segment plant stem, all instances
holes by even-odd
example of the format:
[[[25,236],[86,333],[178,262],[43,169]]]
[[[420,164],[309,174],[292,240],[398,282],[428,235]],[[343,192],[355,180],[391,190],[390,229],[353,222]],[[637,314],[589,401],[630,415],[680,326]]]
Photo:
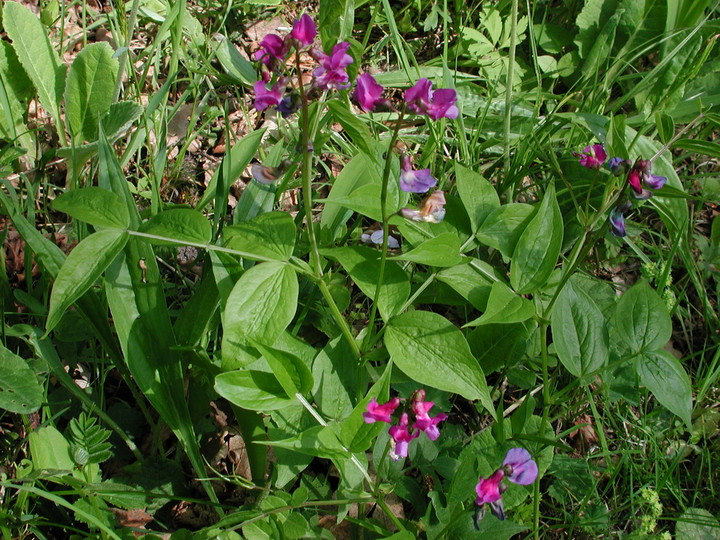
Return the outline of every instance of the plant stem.
[[[503,130],[505,159],[504,168],[504,182],[506,189],[505,196],[507,202],[511,202],[513,195],[513,187],[508,184],[511,160],[510,155],[510,138],[511,116],[513,92],[513,80],[517,38],[516,33],[517,29],[518,7],[518,0],[512,0],[512,4],[510,22],[510,42],[508,54],[507,72],[506,77],[504,124]]]

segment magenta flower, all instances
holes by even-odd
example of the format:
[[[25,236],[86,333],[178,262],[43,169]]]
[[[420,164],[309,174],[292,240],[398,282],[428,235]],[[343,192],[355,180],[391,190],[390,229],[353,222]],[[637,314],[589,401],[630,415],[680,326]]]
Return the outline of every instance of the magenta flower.
[[[347,42],[340,42],[334,46],[330,56],[318,49],[314,49],[311,53],[315,59],[319,62],[320,66],[313,71],[316,86],[322,90],[326,90],[331,88],[338,89],[344,89],[350,87],[348,75],[344,69],[353,62],[353,57],[346,53],[351,45]]]
[[[627,180],[633,192],[633,196],[637,199],[649,199],[654,194],[649,190],[643,188],[645,186],[653,190],[661,189],[667,181],[666,177],[655,175],[651,173],[652,167],[652,163],[648,160],[638,158],[628,173]]]
[[[384,404],[380,405],[374,397],[367,405],[367,412],[363,413],[363,418],[366,423],[373,423],[379,421],[390,423],[392,422],[391,415],[400,403],[400,399],[394,396],[391,400]]]
[[[367,112],[373,111],[377,106],[389,104],[387,100],[381,97],[384,89],[375,79],[370,73],[365,73],[356,78],[356,86],[353,97],[360,107]]]
[[[254,59],[269,67],[270,67],[278,61],[284,59],[288,52],[287,45],[284,40],[277,35],[273,34],[267,34],[262,40],[259,45],[259,49],[253,54],[253,59]]]
[[[477,495],[476,504],[481,507],[486,503],[490,504],[491,511],[500,521],[505,518],[501,496],[507,487],[501,484],[504,477],[509,481],[521,485],[528,485],[534,483],[538,476],[538,468],[528,451],[522,448],[512,448],[506,454],[501,468],[497,469],[488,479],[480,477],[475,489]],[[484,513],[481,509],[477,517],[481,519]]]
[[[605,162],[607,155],[602,144],[596,144],[594,145],[588,146],[583,149],[582,153],[573,152],[574,156],[579,158],[579,163],[584,167],[597,170]]]
[[[255,95],[254,106],[258,112],[262,111],[269,107],[278,105],[281,101],[283,92],[282,89],[282,81],[279,82],[269,90],[267,89],[264,81],[260,80],[254,84]]]
[[[456,105],[457,96],[455,90],[451,89],[439,89],[435,91],[432,90],[432,83],[426,78],[420,78],[416,84],[405,92],[405,98],[408,110],[417,114],[427,114],[431,119],[436,120],[443,117],[451,119],[457,118],[459,111]]]
[[[401,458],[407,457],[408,453],[409,442],[419,436],[419,431],[409,431],[409,417],[407,413],[403,413],[400,418],[398,425],[392,426],[389,430],[392,442],[392,447],[390,452],[390,456],[395,462]]]
[[[291,31],[290,36],[298,42],[301,47],[308,47],[312,44],[317,34],[316,24],[308,14],[303,14],[299,19],[294,21],[293,27]]]
[[[424,193],[437,184],[437,180],[431,174],[430,169],[413,170],[412,165],[412,161],[409,155],[405,154],[402,158],[401,162],[400,183],[400,188],[404,191],[414,193]]]
[[[425,390],[418,390],[415,395],[412,405],[412,409],[416,416],[416,420],[412,428],[424,431],[430,440],[433,441],[439,437],[440,432],[437,426],[439,423],[447,419],[447,414],[441,413],[432,418],[427,414],[434,405],[434,402],[424,402]]]

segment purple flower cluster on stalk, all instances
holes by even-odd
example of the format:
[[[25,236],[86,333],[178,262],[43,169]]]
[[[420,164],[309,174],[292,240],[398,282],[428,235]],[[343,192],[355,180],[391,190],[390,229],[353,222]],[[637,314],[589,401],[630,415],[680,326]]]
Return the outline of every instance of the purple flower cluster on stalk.
[[[324,52],[318,49],[312,49],[311,54],[316,61],[321,65],[313,71],[313,75],[316,86],[321,90],[338,89],[345,89],[350,86],[348,73],[344,70],[353,62],[353,59],[347,52],[350,46],[349,42],[340,42],[334,46],[330,55],[325,54]]]
[[[523,448],[512,448],[506,454],[501,467],[488,478],[480,477],[475,489],[477,496],[475,503],[481,507],[479,514],[479,520],[484,516],[483,506],[488,503],[492,512],[500,521],[505,519],[502,499],[502,495],[507,488],[502,482],[503,478],[518,485],[530,485],[538,478],[538,467],[528,451]]]
[[[391,437],[391,446],[390,457],[395,461],[408,456],[409,443],[420,435],[420,431],[424,431],[431,441],[435,441],[440,435],[438,424],[447,419],[446,413],[440,413],[433,417],[428,414],[434,403],[430,401],[425,401],[426,393],[424,389],[418,389],[412,396],[411,412],[415,415],[415,422],[411,425],[409,412],[402,412],[396,425],[392,425],[388,431]],[[392,415],[400,404],[400,399],[396,397],[384,404],[379,404],[374,397],[368,404],[366,411],[363,415],[364,421],[368,423],[380,422],[392,423]]]
[[[443,118],[453,119],[457,118],[459,111],[456,105],[457,96],[455,90],[451,89],[440,89],[433,91],[431,82],[426,78],[420,78],[416,84],[405,92],[405,100],[409,111],[418,114],[427,114],[431,119],[436,120]]]

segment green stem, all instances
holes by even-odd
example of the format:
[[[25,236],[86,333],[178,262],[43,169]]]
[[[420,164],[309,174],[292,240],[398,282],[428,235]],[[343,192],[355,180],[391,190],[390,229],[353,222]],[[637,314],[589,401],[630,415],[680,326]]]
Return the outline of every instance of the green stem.
[[[518,8],[518,0],[512,0],[512,5],[510,21],[510,42],[508,56],[505,99],[504,124],[503,130],[505,161],[504,165],[505,173],[504,183],[506,183],[506,202],[511,202],[513,195],[513,187],[507,184],[509,178],[511,161],[510,154],[510,141],[511,113],[513,94],[513,79],[517,40],[516,32],[517,30]]]
[[[380,264],[378,272],[378,280],[375,289],[374,298],[368,322],[368,331],[365,339],[363,342],[362,352],[366,352],[371,342],[374,331],[375,320],[377,315],[377,308],[380,292],[384,279],[384,274],[387,258],[387,249],[389,234],[389,220],[390,216],[387,213],[387,199],[389,179],[393,157],[393,151],[399,136],[400,127],[405,113],[404,104],[401,109],[387,150],[382,179],[380,207],[381,207],[382,224],[383,238],[381,248],[381,255]]]

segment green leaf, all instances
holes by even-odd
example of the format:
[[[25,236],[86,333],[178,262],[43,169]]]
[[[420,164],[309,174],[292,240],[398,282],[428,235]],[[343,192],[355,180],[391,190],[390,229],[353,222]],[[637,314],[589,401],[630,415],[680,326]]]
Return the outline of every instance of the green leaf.
[[[663,350],[642,352],[636,359],[636,367],[640,383],[647,388],[655,397],[659,403],[682,419],[689,428],[691,424],[692,400],[692,391],[690,379],[678,360],[669,353]]]
[[[258,216],[251,220],[224,228],[223,232],[224,238],[224,245],[229,248],[249,253],[256,254],[260,257],[286,261],[291,257],[294,249],[296,231],[294,221],[288,213],[282,212],[269,212]]]
[[[709,511],[698,508],[687,508],[678,520],[676,525],[675,536],[675,540],[720,540],[720,522]]]
[[[287,395],[292,396],[298,393],[303,394],[311,390],[313,386],[313,378],[309,368],[303,361],[296,356],[285,351],[264,346],[256,342],[251,341],[254,347],[262,354]]]
[[[74,218],[95,226],[126,229],[129,225],[129,213],[121,198],[113,192],[97,187],[86,187],[66,191],[55,200],[52,205],[55,210],[69,215]]]
[[[7,140],[13,140],[17,138],[24,149],[29,153],[32,161],[36,152],[34,140],[25,124],[24,116],[27,110],[27,102],[34,93],[32,84],[21,65],[13,48],[7,41],[1,41],[0,47],[0,135]]]
[[[271,347],[292,320],[297,307],[298,289],[297,277],[294,271],[286,265],[279,262],[266,262],[254,266],[244,273],[235,285],[227,300],[223,316],[223,349],[226,341],[242,343],[249,338]]]
[[[54,426],[48,425],[31,432],[28,436],[31,458],[33,462],[33,469],[38,470],[48,469],[51,470],[72,470],[75,464],[71,456],[70,445],[63,435]]]
[[[473,231],[477,231],[490,214],[500,206],[499,198],[494,188],[482,175],[463,166],[456,162],[455,169],[458,192],[470,218]]]
[[[671,320],[666,310],[665,305],[659,295],[643,280],[626,291],[617,303],[613,328],[619,342],[632,352],[654,351],[665,346],[671,336],[672,329]]]
[[[494,408],[482,370],[470,351],[468,344],[461,332],[448,320],[436,313],[420,311],[413,311],[395,317],[387,324],[384,341],[393,361],[407,376],[422,384],[461,395],[467,399],[478,400],[494,415]]]
[[[46,325],[46,332],[50,332],[63,316],[64,312],[92,286],[123,248],[128,239],[127,232],[116,229],[106,229],[94,233],[79,243],[68,256],[58,274],[53,287],[50,299],[50,307]]]
[[[115,81],[119,68],[118,60],[113,57],[113,50],[107,42],[100,42],[87,45],[78,53],[73,62],[68,73],[64,95],[67,126],[76,144],[97,140],[98,126],[100,119],[110,108],[113,98]]]
[[[11,40],[19,60],[36,89],[42,106],[50,113],[54,120],[62,142],[64,135],[59,110],[64,86],[66,69],[59,56],[53,47],[48,37],[47,32],[37,17],[28,9],[16,2],[6,2],[3,11],[3,26]]]
[[[218,394],[237,406],[250,410],[267,411],[281,409],[286,407],[294,402],[286,393],[276,377],[271,373],[249,370],[240,370],[218,374],[215,379],[214,387]]]
[[[376,250],[363,246],[354,246],[321,250],[321,254],[337,260],[364,294],[378,303],[378,308],[383,319],[387,321],[390,317],[397,313],[408,298],[410,293],[410,285],[408,276],[397,264],[387,260],[378,300],[374,298],[379,274],[380,253]]]
[[[425,241],[406,253],[392,258],[392,260],[397,260],[408,261],[435,267],[451,267],[459,264],[463,262],[463,258],[460,254],[461,243],[459,238],[453,233],[447,232]]]
[[[482,243],[496,249],[505,257],[511,258],[520,237],[530,220],[535,209],[531,205],[520,203],[510,203],[497,208],[488,215],[477,232],[475,237]]]
[[[20,414],[29,414],[39,409],[44,398],[43,388],[38,382],[33,370],[28,366],[27,362],[4,347],[0,344],[0,362],[2,366],[0,373],[0,409]]]
[[[531,342],[530,337],[537,326],[534,320],[523,323],[503,324],[484,324],[474,329],[466,336],[471,350],[484,372],[489,373],[502,369],[506,369],[515,366],[522,358]]]
[[[492,286],[488,300],[486,309],[482,316],[464,325],[464,327],[477,326],[490,323],[502,323],[509,324],[523,322],[531,318],[535,315],[535,307],[531,301],[515,294],[508,286],[500,282],[495,282]]]
[[[510,278],[512,287],[520,294],[532,293],[543,287],[550,276],[556,264],[562,248],[563,232],[563,223],[559,207],[555,197],[554,187],[550,186],[546,192],[537,212],[520,236],[514,251],[511,265]]]
[[[210,242],[212,235],[212,227],[210,223],[199,211],[188,208],[174,208],[157,214],[140,226],[139,231],[143,233],[177,240],[175,242],[167,240],[154,238],[142,238],[152,244],[159,245],[177,245],[182,242],[205,244]]]
[[[373,138],[369,129],[365,123],[356,115],[351,112],[344,103],[336,100],[332,100],[327,103],[328,108],[337,122],[341,125],[352,141],[361,151],[371,158],[374,158],[375,154],[373,147],[370,145]]]
[[[593,300],[580,289],[575,289],[570,280],[565,286],[558,297],[552,313],[552,328],[553,342],[560,360],[567,370],[576,377],[584,377],[597,371],[607,363],[609,356],[609,347],[607,327],[602,313]]]
[[[673,148],[677,148],[688,151],[692,153],[700,154],[710,156],[708,157],[720,158],[720,148],[718,148],[718,144],[708,141],[693,139],[688,139],[684,138],[678,140],[673,143]]]
[[[495,270],[488,268],[489,275],[478,270],[474,264],[463,264],[441,270],[436,275],[437,279],[451,287],[477,309],[483,312],[486,308],[493,281],[488,277]],[[476,260],[473,262],[483,266],[486,264]]]
[[[226,73],[238,81],[248,86],[252,86],[258,79],[258,75],[252,63],[240,54],[236,47],[226,36],[218,35],[220,42],[217,47],[216,51],[216,55]]]
[[[347,417],[353,408],[353,398],[357,388],[366,387],[363,383],[367,379],[362,375],[366,372],[361,369],[358,362],[348,362],[347,359],[352,357],[352,352],[348,343],[342,335],[332,340],[318,353],[313,362],[312,371],[314,379],[313,398],[322,414],[326,417],[337,420]]]

